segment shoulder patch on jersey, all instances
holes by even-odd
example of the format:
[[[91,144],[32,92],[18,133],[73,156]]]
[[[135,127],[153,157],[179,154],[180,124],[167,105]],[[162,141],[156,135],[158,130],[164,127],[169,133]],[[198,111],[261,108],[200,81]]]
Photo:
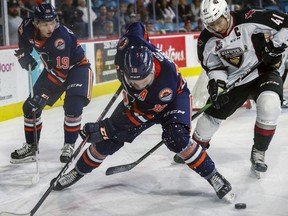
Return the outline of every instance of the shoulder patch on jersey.
[[[129,43],[129,39],[126,37],[122,37],[119,41],[117,47],[119,50],[123,50],[128,44]]]
[[[255,10],[253,9],[251,10],[249,10],[245,15],[245,19],[248,19],[252,17],[252,16],[255,12]]]
[[[54,43],[55,48],[59,50],[61,50],[65,49],[65,41],[61,38],[57,39],[56,39]]]
[[[165,88],[161,90],[159,94],[159,99],[164,102],[170,101],[172,99],[173,93],[171,89],[169,88]]]
[[[203,45],[203,41],[202,40],[198,40],[197,44],[198,46],[202,46]]]

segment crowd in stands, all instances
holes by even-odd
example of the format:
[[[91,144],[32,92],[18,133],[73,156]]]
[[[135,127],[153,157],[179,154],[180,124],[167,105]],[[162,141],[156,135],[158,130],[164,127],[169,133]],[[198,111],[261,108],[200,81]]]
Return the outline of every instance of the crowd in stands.
[[[56,0],[55,5],[59,17],[59,21],[72,30],[76,34],[79,39],[88,39],[88,23],[89,17],[92,21],[93,31],[93,38],[102,38],[117,37],[123,34],[129,24],[136,21],[140,21],[145,24],[147,29],[150,34],[163,34],[171,32],[184,32],[201,31],[203,27],[200,17],[200,8],[201,0],[112,0],[91,0],[91,6],[88,10],[86,0]],[[9,0],[8,7],[9,21],[9,28],[10,44],[13,45],[17,42],[15,31],[22,20],[31,14],[35,10],[35,5],[50,1],[38,0]],[[247,0],[227,0],[232,9],[236,10],[244,7],[257,8],[262,7],[266,8],[277,9],[287,12],[285,6],[288,5],[288,1],[280,0],[261,0],[257,1]],[[119,1],[119,7],[117,4]]]

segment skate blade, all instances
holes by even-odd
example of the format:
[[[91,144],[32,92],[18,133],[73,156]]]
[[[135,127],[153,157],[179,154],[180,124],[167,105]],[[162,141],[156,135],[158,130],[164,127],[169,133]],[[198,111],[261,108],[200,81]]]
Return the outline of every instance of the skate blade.
[[[221,199],[228,203],[232,203],[231,204],[235,202],[237,197],[236,193],[229,191],[231,192],[229,192]]]
[[[261,179],[261,175],[259,171],[258,172],[252,164],[250,170],[253,175],[258,179]]]
[[[14,164],[29,163],[34,162],[36,161],[36,157],[34,156],[29,156],[31,157],[27,157],[22,159],[15,159],[11,158],[10,163]]]

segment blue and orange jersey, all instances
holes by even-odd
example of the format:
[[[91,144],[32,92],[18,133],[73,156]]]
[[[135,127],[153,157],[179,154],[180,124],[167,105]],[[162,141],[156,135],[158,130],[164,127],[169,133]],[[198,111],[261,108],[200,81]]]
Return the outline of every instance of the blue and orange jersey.
[[[124,87],[124,104],[132,111],[141,115],[151,115],[151,117],[161,112],[175,99],[175,97],[183,92],[189,92],[186,81],[180,73],[177,65],[155,46],[149,42],[149,38],[142,23],[137,22],[132,24],[128,27],[127,31],[120,39],[117,46],[117,52],[115,58],[115,65],[118,70],[124,70],[124,58],[127,48],[133,46],[146,46],[152,51],[153,55],[154,68],[155,70],[153,83],[149,86],[142,90],[133,89],[123,78],[122,80]]]
[[[69,69],[76,66],[85,64],[90,65],[85,56],[84,51],[72,31],[67,28],[59,23],[57,24],[56,28],[51,37],[47,38],[41,38],[39,31],[33,24],[33,18],[28,18],[23,20],[18,30],[19,36],[19,48],[27,50],[31,53],[34,48],[39,55],[43,63],[45,68],[48,72],[48,79],[51,83],[52,86],[61,86],[65,81],[69,73]]]

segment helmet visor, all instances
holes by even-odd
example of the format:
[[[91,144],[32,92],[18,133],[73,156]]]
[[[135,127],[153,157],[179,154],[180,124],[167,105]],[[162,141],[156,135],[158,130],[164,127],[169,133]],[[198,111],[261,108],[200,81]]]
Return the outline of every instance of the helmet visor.
[[[137,90],[142,90],[149,87],[153,82],[154,80],[154,70],[152,70],[150,74],[143,79],[129,79],[125,74],[124,72],[124,77],[125,81],[129,84],[129,86]]]

